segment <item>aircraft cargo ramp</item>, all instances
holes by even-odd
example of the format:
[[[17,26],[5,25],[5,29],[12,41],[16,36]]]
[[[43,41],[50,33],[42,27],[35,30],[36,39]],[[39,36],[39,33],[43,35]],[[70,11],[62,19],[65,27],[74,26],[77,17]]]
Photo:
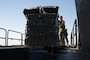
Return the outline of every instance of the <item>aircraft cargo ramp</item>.
[[[66,47],[67,48],[62,48],[53,53],[54,52],[49,52],[46,50],[41,50],[43,49],[39,50],[34,50],[29,48],[25,48],[22,46],[13,47],[15,46],[11,47],[0,47],[0,60],[84,60],[88,59],[89,60],[90,58],[90,54],[86,52],[79,51],[71,49]]]

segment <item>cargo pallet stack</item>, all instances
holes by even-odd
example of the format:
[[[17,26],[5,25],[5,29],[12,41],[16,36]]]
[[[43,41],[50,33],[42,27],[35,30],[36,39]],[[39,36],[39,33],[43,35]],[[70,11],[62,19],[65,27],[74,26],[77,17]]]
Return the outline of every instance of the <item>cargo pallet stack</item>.
[[[25,44],[29,46],[46,46],[53,45],[51,46],[55,45],[54,46],[57,44],[58,40],[58,29],[59,31],[58,22],[58,6],[39,6],[34,8],[28,9],[24,9],[24,11],[23,11],[25,16],[27,20],[26,28],[25,33],[26,33],[25,36]]]

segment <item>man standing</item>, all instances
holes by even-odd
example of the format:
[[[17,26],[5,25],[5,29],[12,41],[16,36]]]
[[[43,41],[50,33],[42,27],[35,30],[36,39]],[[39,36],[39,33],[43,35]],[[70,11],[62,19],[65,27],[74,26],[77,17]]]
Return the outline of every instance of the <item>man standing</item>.
[[[59,30],[60,34],[59,32],[60,36],[61,44],[63,46],[65,46],[65,40],[66,38],[67,46],[69,46],[68,42],[68,38],[67,35],[68,37],[67,29],[65,27],[65,21],[64,21],[62,16],[59,17],[60,22],[59,20],[60,24],[60,32]]]

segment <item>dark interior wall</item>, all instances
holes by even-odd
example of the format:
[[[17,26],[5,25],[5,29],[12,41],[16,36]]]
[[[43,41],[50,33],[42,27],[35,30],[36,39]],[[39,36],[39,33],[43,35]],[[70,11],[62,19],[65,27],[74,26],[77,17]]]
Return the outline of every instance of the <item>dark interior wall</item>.
[[[85,48],[90,49],[90,0],[75,0],[76,4],[77,15],[79,22],[79,23],[80,36],[81,48],[85,49],[87,49]]]

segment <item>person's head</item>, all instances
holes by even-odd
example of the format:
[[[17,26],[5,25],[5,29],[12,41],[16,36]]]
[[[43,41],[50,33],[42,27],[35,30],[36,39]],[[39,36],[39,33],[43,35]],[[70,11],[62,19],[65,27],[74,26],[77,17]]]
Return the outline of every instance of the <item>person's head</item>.
[[[63,19],[63,16],[60,16],[60,19]]]
[[[60,21],[64,20],[63,19],[63,16],[60,16]]]

